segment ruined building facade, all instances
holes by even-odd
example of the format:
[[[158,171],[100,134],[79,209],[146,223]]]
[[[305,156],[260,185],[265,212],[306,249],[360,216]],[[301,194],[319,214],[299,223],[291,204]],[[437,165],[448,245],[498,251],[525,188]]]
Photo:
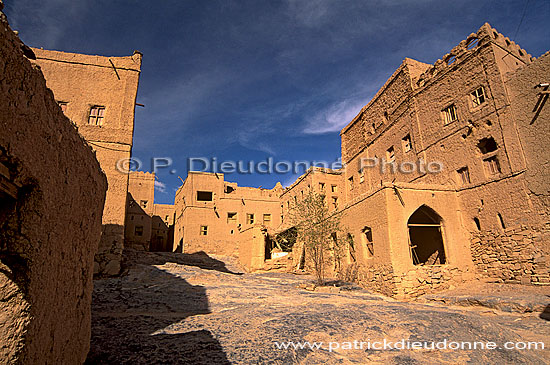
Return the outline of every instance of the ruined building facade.
[[[103,218],[102,237],[96,257],[94,272],[98,274],[114,275],[119,273],[121,257],[124,241],[124,228],[128,187],[128,174],[124,173],[124,163],[131,157],[134,123],[134,114],[142,56],[138,51],[127,57],[104,57],[37,49],[32,49],[36,55],[36,63],[41,69],[47,81],[47,85],[54,93],[56,99],[65,114],[76,126],[80,134],[85,138],[95,151],[98,160],[107,177],[108,187]]]
[[[107,182],[93,151],[59,107],[40,70],[23,55],[33,58],[32,51],[22,43],[10,28],[2,11],[0,2],[0,130],[0,362],[4,364],[73,364],[84,363],[90,345],[92,280],[94,260],[101,234],[101,220],[107,187]]]
[[[478,276],[486,276],[505,281],[546,285],[550,283],[550,199],[549,152],[544,148],[550,144],[550,120],[547,102],[550,70],[550,53],[536,59],[486,23],[433,65],[406,58],[373,98],[341,132],[343,170],[312,169],[279,195],[279,210],[271,214],[281,215],[281,229],[286,230],[284,222],[288,209],[310,188],[324,195],[329,209],[341,215],[344,231],[333,238],[345,246],[346,258],[338,274],[388,295],[403,297],[418,295]],[[216,215],[213,203],[186,203],[202,205],[205,213],[197,220],[186,218],[183,210],[176,214],[176,226],[190,235],[200,234],[199,227],[224,218]],[[200,181],[188,185],[188,177],[185,197],[189,199],[209,185]],[[218,196],[224,197],[223,184],[211,175],[216,183]],[[182,204],[182,188],[176,198],[176,208]],[[257,244],[263,244],[260,235],[255,234]],[[262,249],[251,249],[261,256]]]
[[[224,181],[224,173],[189,172],[185,181],[175,194],[175,214],[174,243],[175,251],[190,253],[202,251],[209,253],[229,255],[238,255],[238,246],[240,232],[252,227],[261,225],[271,229],[281,226],[282,219],[279,196],[282,192],[282,187],[279,183],[272,189],[242,187],[234,183]]]
[[[125,247],[141,250],[152,251],[172,251],[173,245],[174,209],[174,205],[162,204],[154,204],[155,180],[155,174],[147,172],[134,171],[129,174],[129,180],[127,206],[125,229]]]

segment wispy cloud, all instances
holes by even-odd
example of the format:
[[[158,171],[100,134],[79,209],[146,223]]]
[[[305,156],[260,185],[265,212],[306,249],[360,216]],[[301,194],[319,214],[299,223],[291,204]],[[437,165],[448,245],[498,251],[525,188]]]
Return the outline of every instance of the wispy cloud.
[[[157,191],[161,193],[167,193],[167,188],[166,184],[165,184],[158,180],[155,180],[154,183],[154,187],[155,191]]]
[[[345,100],[329,106],[316,114],[309,120],[303,131],[305,134],[320,134],[340,131],[340,130],[352,120],[366,103],[364,100],[352,99],[354,100]]]

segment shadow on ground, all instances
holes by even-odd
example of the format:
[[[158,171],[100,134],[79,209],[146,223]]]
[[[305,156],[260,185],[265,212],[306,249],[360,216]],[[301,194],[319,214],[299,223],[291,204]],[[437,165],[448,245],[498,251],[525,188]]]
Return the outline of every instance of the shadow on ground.
[[[137,270],[131,270],[122,278],[105,279],[95,281],[92,309],[92,331],[91,348],[85,364],[230,364],[220,344],[209,331],[200,328],[188,330],[182,333],[176,333],[168,328],[172,324],[178,323],[191,316],[210,313],[208,301],[205,288],[199,285],[191,285],[186,281],[149,264]],[[161,264],[155,261],[154,265]]]

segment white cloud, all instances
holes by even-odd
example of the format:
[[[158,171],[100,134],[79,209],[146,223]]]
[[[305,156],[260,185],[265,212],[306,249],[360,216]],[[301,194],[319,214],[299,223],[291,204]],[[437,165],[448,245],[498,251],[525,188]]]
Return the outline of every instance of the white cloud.
[[[327,107],[316,114],[308,121],[306,126],[303,131],[305,134],[320,134],[339,131],[355,117],[366,103],[364,100],[356,100],[345,100]]]
[[[158,180],[155,180],[154,184],[154,188],[156,192],[157,191],[161,193],[166,193],[166,184],[165,184]]]

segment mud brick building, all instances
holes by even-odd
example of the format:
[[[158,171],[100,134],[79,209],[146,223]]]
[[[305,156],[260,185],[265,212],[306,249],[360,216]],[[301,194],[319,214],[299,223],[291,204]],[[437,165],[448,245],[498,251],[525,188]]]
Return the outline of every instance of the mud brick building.
[[[141,250],[154,251],[172,251],[173,241],[174,206],[166,204],[154,204],[155,180],[155,173],[132,171],[129,176],[128,196],[125,229],[125,247]]]
[[[108,179],[108,188],[103,217],[102,237],[96,257],[95,274],[115,275],[119,273],[122,249],[124,244],[124,227],[128,186],[128,175],[120,171],[123,166],[119,161],[126,161],[131,155],[133,140],[134,114],[142,56],[137,50],[132,56],[122,57],[105,57],[36,49],[32,49],[36,55],[36,64],[40,66],[49,87],[54,93],[56,99],[65,114],[76,126],[79,132],[95,150],[97,158]]]
[[[336,171],[319,168],[312,168],[279,195],[282,224],[275,234],[289,230],[285,218],[291,206],[310,189],[325,195],[327,206],[341,216],[345,231],[333,237],[345,246],[346,257],[336,274],[388,295],[402,298],[431,292],[479,276],[491,277],[502,281],[550,285],[550,153],[546,147],[550,144],[549,88],[550,52],[536,59],[487,23],[432,65],[407,58],[371,100],[341,132],[343,169]],[[184,195],[190,205],[198,204],[193,193],[204,190],[215,191],[204,179],[188,179],[176,198],[176,227],[181,231],[189,229],[192,236],[198,234],[200,226],[208,226],[223,217],[215,216],[214,202],[202,202],[205,214],[198,219],[181,220],[183,209],[177,209]],[[258,269],[269,257],[270,235],[244,227],[241,246],[247,249],[245,261]],[[208,174],[209,181],[215,182],[217,196],[224,196],[223,180]],[[225,228],[214,237],[226,237]],[[301,256],[294,251],[294,260]]]
[[[224,181],[224,173],[189,172],[185,181],[176,193],[175,204],[174,250],[181,252],[189,253],[204,251],[208,253],[234,255],[238,255],[239,232],[256,225],[263,225],[271,229],[277,229],[281,224],[281,208],[280,198],[283,188],[279,183],[272,189],[265,189],[239,186],[235,183]]]
[[[84,362],[90,345],[92,280],[94,260],[101,234],[101,220],[107,187],[107,182],[93,151],[58,105],[39,68],[26,58],[34,58],[33,52],[23,44],[10,28],[2,11],[3,5],[0,0],[0,166],[0,362],[4,364],[76,364]]]
[[[481,275],[517,282],[547,284],[550,252],[549,181],[542,168],[550,159],[548,151],[543,151],[542,146],[548,145],[549,109],[542,104],[546,96],[537,85],[547,83],[550,72],[550,58],[547,53],[537,60],[486,23],[432,66],[407,58],[375,96],[342,131],[342,157],[345,164],[346,202],[343,221],[353,239],[355,252],[348,264],[357,268],[357,280],[384,293],[400,297],[421,294],[476,275]],[[438,174],[411,168],[421,163],[438,162],[443,168]],[[392,162],[397,168],[364,167],[365,158],[368,166],[374,165],[370,161]]]

